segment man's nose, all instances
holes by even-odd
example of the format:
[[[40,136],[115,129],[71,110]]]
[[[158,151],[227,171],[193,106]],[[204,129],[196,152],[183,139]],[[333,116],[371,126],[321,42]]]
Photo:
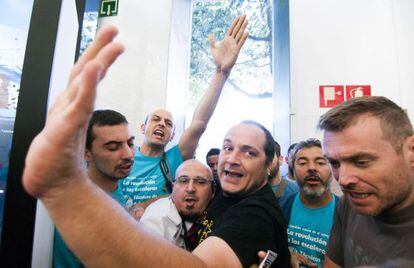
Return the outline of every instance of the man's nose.
[[[122,158],[125,159],[130,159],[134,157],[134,153],[135,149],[134,148],[136,147],[132,146],[128,145],[130,144],[126,144],[123,146],[122,153]]]
[[[194,192],[195,190],[194,180],[192,179],[191,178],[186,186],[186,191],[189,192]]]
[[[228,163],[233,164],[238,164],[236,165],[240,164],[240,152],[239,152],[235,150],[234,150],[230,152],[229,152],[227,156],[227,159],[226,159]]]
[[[348,185],[355,184],[358,182],[358,179],[355,173],[352,168],[347,165],[341,165],[337,170],[333,171],[335,177],[340,185],[341,186],[344,188],[346,188],[350,186]]]
[[[316,172],[316,164],[313,162],[309,162],[308,165],[308,170],[312,172]]]

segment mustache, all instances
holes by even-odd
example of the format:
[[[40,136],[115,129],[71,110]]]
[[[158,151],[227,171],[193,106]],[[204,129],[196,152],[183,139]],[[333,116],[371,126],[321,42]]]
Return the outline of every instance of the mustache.
[[[130,165],[134,163],[134,160],[132,159],[124,159],[121,164],[117,165],[117,168],[123,168],[125,166]]]
[[[305,181],[312,180],[317,180],[322,181],[321,177],[320,176],[317,172],[311,171],[310,170],[309,175],[307,175],[304,179]]]

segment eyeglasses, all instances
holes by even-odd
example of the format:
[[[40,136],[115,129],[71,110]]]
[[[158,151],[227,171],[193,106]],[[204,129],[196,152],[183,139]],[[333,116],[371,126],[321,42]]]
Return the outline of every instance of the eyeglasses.
[[[190,178],[190,177],[185,176],[181,176],[177,178],[176,177],[175,182],[181,185],[185,185],[189,184],[190,180],[192,180],[194,185],[203,186],[204,186],[212,182],[212,180],[201,177]]]

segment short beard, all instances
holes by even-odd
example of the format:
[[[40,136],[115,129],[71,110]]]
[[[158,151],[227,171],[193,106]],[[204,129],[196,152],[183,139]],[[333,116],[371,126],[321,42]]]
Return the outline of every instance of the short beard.
[[[307,197],[312,199],[316,198],[320,198],[325,193],[326,193],[329,188],[329,185],[322,185],[321,187],[317,187],[317,188],[306,185],[302,187],[302,191],[301,192]]]
[[[194,222],[196,221],[199,216],[200,216],[202,215],[192,214],[194,213],[189,214],[179,213],[183,221]]]
[[[330,186],[332,178],[331,178],[325,183],[327,184],[323,184],[319,187],[313,187],[305,184],[301,185],[300,184],[301,191],[305,196],[311,199],[318,198],[322,197],[330,188]]]

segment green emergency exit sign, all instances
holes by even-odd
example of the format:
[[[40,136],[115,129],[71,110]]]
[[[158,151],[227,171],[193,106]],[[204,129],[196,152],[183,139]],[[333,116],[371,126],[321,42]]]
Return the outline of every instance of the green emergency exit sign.
[[[115,16],[118,14],[118,10],[119,0],[100,0],[99,11],[99,17],[102,17]]]

